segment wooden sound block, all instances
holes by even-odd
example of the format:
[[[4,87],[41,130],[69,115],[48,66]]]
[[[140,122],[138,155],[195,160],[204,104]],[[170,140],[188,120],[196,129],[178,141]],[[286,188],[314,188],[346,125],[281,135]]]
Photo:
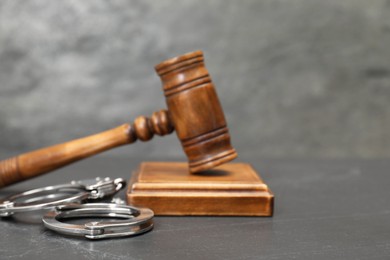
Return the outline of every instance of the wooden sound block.
[[[157,215],[208,215],[231,216],[272,216],[274,196],[267,186],[252,167],[248,164],[244,163],[230,163],[219,166],[211,170],[195,174],[189,174],[188,163],[172,162],[143,162],[133,174],[127,192],[127,201],[129,205],[151,208]]]

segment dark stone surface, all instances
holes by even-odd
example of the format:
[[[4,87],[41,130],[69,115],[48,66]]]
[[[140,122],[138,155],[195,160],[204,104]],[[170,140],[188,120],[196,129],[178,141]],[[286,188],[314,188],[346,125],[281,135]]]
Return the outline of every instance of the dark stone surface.
[[[320,0],[270,1],[245,0],[177,1],[130,1],[126,0],[96,1],[2,0],[0,4],[0,153],[5,156],[80,137],[110,128],[133,119],[140,114],[150,114],[155,110],[165,106],[159,80],[152,66],[166,59],[196,49],[204,50],[208,67],[216,85],[229,122],[234,144],[242,156],[249,156],[255,148],[258,155],[264,157],[357,157],[370,158],[390,156],[390,3],[385,0],[359,1]],[[178,156],[182,154],[175,137],[170,137],[111,153],[133,155],[139,154],[155,156],[164,149],[166,156]]]
[[[137,237],[99,241],[95,241],[66,237],[47,230],[35,220],[36,224],[31,224],[33,219],[20,216],[16,219],[4,220],[0,221],[0,259],[167,259],[326,259],[390,259],[390,207],[388,201],[390,194],[388,186],[390,179],[388,172],[390,161],[386,160],[302,160],[255,160],[251,161],[276,196],[275,215],[271,218],[247,217],[155,217],[155,227],[153,231]],[[61,183],[74,179],[83,179],[88,177],[105,176],[129,178],[129,173],[142,160],[129,160],[125,158],[114,158],[96,157],[39,178],[0,190],[0,197],[32,188]]]

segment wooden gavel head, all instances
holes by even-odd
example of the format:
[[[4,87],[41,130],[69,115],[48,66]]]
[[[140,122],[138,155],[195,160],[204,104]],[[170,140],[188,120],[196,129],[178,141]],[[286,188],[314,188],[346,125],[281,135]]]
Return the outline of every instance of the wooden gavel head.
[[[127,123],[115,128],[101,133],[19,155],[0,162],[0,187],[5,186],[46,173],[71,163],[115,147],[132,143],[139,139],[143,141],[150,140],[154,134],[162,135],[169,134],[175,129],[189,160],[189,166],[190,172],[196,172],[206,170],[234,159],[238,155],[230,143],[230,137],[222,109],[210,77],[204,65],[203,54],[200,50],[165,61],[155,67],[162,81],[168,109],[153,113],[151,118],[140,116],[131,124]]]
[[[196,172],[203,171],[232,160],[237,157],[237,153],[231,145],[229,133],[223,111],[209,74],[204,64],[204,57],[202,51],[195,51],[184,55],[167,60],[157,65],[155,68],[162,81],[164,93],[168,108],[169,118],[175,130],[189,161],[189,166],[190,172]]]

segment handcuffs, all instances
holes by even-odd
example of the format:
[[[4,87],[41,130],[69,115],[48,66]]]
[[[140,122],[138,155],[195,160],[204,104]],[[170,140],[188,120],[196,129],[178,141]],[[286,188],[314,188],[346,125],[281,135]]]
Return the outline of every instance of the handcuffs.
[[[152,210],[145,208],[137,208],[125,205],[102,203],[90,203],[86,204],[72,204],[57,206],[55,210],[47,213],[43,218],[43,222],[46,227],[57,232],[64,234],[78,236],[83,236],[89,239],[98,239],[107,238],[128,236],[145,233],[153,228],[153,224],[152,219],[154,214]],[[120,218],[125,220],[113,222],[89,222],[83,225],[68,224],[58,221],[62,219],[74,218],[77,217],[101,217]]]
[[[147,232],[153,228],[153,223],[152,219],[154,215],[152,210],[145,208],[138,208],[125,205],[121,205],[122,201],[117,199],[111,201],[115,203],[89,203],[92,201],[99,201],[111,197],[126,186],[126,181],[120,178],[115,179],[105,178],[90,179],[92,180],[74,181],[69,183],[35,189],[10,196],[0,201],[0,217],[7,217],[11,216],[15,213],[19,213],[40,210],[49,210],[43,217],[42,221],[47,228],[60,233],[69,235],[80,236],[90,239],[97,239],[130,236]],[[69,224],[59,221],[63,219],[78,218],[110,218],[121,219],[114,222],[104,222],[94,221],[81,225]]]

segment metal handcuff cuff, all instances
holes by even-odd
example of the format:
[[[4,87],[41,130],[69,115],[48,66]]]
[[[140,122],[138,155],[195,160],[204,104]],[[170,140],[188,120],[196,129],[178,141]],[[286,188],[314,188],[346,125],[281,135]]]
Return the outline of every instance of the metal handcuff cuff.
[[[112,180],[109,178],[97,178],[92,180],[75,181],[65,184],[45,187],[31,190],[10,196],[0,201],[0,217],[6,217],[11,216],[16,213],[47,209],[49,210],[42,219],[45,226],[54,231],[64,234],[79,236],[83,236],[90,239],[96,239],[129,236],[143,233],[153,229],[153,223],[152,219],[154,215],[150,209],[133,207],[119,204],[123,201],[113,199],[113,203],[82,203],[110,198],[126,186],[126,181],[120,178]],[[83,225],[71,225],[60,221],[61,219],[78,218],[86,218],[84,217],[97,218],[119,218],[124,220],[112,222],[99,222],[95,221],[87,223]]]

